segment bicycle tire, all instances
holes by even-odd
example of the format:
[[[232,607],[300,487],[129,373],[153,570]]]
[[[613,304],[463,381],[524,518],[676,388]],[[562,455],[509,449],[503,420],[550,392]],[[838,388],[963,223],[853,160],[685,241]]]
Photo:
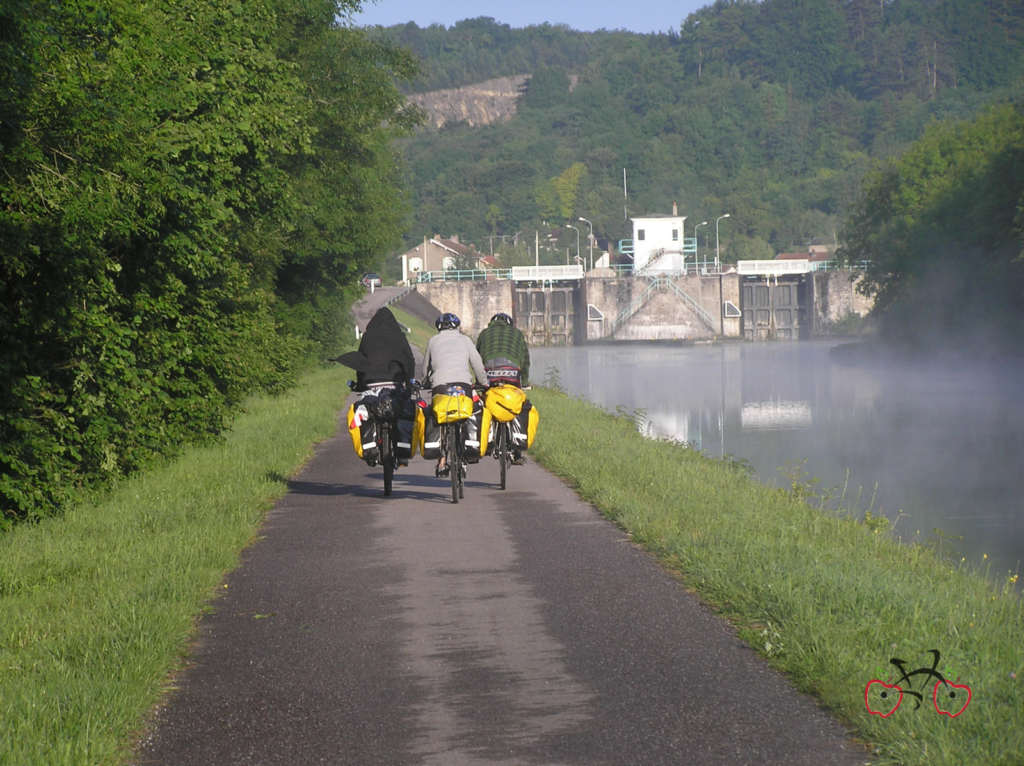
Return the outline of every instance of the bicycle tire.
[[[500,477],[499,486],[501,490],[505,490],[507,485],[507,471],[510,460],[509,447],[509,426],[505,423],[500,424],[496,434]]]
[[[384,492],[385,496],[390,496],[392,492],[394,468],[395,464],[391,435],[390,424],[386,423],[380,423],[380,447],[384,484]]]
[[[458,428],[458,434],[456,452],[457,450],[459,465],[459,495],[460,499],[464,497],[465,480],[467,471],[465,456],[466,421],[460,421]]]
[[[461,466],[459,461],[458,438],[458,427],[455,423],[446,424],[446,432],[447,436],[446,443],[447,462],[451,484],[451,495],[453,503],[458,503],[459,499],[462,495],[460,484],[461,484]]]
[[[456,427],[457,436],[456,441],[456,453],[459,470],[458,475],[458,490],[460,499],[464,498],[465,477],[467,464],[465,460],[465,425],[464,421],[460,421]]]

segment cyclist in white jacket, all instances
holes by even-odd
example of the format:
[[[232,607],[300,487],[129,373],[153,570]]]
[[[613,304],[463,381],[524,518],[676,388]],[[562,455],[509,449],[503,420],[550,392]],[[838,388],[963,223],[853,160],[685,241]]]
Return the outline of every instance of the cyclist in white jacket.
[[[460,319],[454,313],[443,313],[434,323],[439,332],[428,341],[423,360],[424,370],[423,381],[429,381],[434,393],[444,392],[446,386],[453,384],[460,384],[466,388],[468,394],[471,390],[474,378],[479,385],[486,386],[488,379],[483,361],[472,340],[460,331]]]
[[[422,379],[430,385],[433,394],[447,393],[450,385],[460,385],[466,395],[471,395],[473,378],[480,386],[487,386],[488,376],[481,357],[472,340],[459,330],[461,322],[458,316],[452,313],[444,313],[438,317],[434,324],[439,333],[429,339],[424,355]],[[446,475],[447,470],[446,459],[442,453],[434,473],[439,476]]]

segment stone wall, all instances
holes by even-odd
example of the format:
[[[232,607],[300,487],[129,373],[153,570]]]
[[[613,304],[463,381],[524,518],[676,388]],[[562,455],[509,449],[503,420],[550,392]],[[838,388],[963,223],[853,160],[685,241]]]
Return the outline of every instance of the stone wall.
[[[711,318],[711,325],[672,289],[664,288],[653,291],[646,302],[626,321],[615,328],[618,317],[643,296],[650,282],[644,277],[587,277],[577,289],[572,300],[575,310],[572,317],[574,342],[606,340],[676,340],[689,341],[741,337],[741,318],[723,316],[724,301],[741,308],[741,280],[738,274],[677,276],[674,282],[703,308]],[[461,319],[464,332],[475,338],[495,312],[516,314],[514,283],[509,280],[419,283],[415,289],[441,312],[455,312]],[[835,270],[807,276],[807,301],[812,335],[828,334],[830,326],[852,313],[864,317],[870,310],[874,302],[854,290],[861,272]]]
[[[830,326],[852,314],[864,318],[874,306],[874,300],[857,292],[856,287],[863,277],[862,272],[854,270],[831,270],[812,273],[810,301],[813,307],[812,316],[812,333],[816,335],[828,334]]]
[[[740,318],[723,319],[722,301],[729,300],[739,306],[739,279],[737,275],[690,275],[675,278],[674,283],[698,303],[711,318],[711,325],[682,298],[671,289],[661,288],[651,293],[647,302],[626,321],[616,328],[618,317],[637,301],[641,301],[650,283],[646,278],[629,277],[585,280],[586,303],[594,307],[604,316],[603,320],[590,319],[586,324],[585,336],[587,340],[611,339],[620,340],[701,340],[723,335],[727,337],[738,337],[740,333]]]
[[[442,313],[453,312],[461,318],[463,332],[475,338],[486,325],[494,314],[500,312],[513,313],[513,283],[509,280],[485,280],[487,281],[445,282],[422,283],[416,285],[415,290],[422,295]]]

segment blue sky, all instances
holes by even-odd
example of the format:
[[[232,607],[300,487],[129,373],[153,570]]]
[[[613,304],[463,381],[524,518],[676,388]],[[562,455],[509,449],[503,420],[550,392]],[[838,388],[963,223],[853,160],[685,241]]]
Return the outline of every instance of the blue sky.
[[[687,15],[700,8],[711,4],[714,0],[633,0],[629,2],[586,2],[579,0],[382,0],[375,2],[365,0],[363,11],[352,18],[356,25],[391,25],[413,21],[422,28],[436,22],[449,27],[459,20],[487,16],[516,28],[542,23],[561,24],[583,31],[623,29],[643,33],[677,31]]]

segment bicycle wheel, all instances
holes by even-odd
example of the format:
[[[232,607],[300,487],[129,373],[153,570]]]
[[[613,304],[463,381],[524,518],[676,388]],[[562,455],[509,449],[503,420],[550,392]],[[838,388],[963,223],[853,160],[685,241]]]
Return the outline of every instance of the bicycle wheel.
[[[446,460],[450,475],[452,502],[456,504],[462,495],[461,488],[461,466],[459,458],[458,441],[458,424],[450,423],[445,425],[446,433]]]
[[[458,491],[460,499],[464,497],[465,476],[467,463],[464,458],[464,443],[465,436],[464,431],[464,427],[460,424],[456,450],[458,457],[458,465],[459,469],[458,476]]]
[[[507,423],[501,423],[497,429],[496,434],[496,447],[499,464],[500,477],[499,488],[505,491],[507,484],[507,470],[511,459],[509,449],[509,427]]]
[[[393,446],[391,438],[390,423],[384,422],[379,425],[380,431],[380,450],[384,481],[384,492],[385,496],[390,496],[392,491],[394,468],[394,461]]]

